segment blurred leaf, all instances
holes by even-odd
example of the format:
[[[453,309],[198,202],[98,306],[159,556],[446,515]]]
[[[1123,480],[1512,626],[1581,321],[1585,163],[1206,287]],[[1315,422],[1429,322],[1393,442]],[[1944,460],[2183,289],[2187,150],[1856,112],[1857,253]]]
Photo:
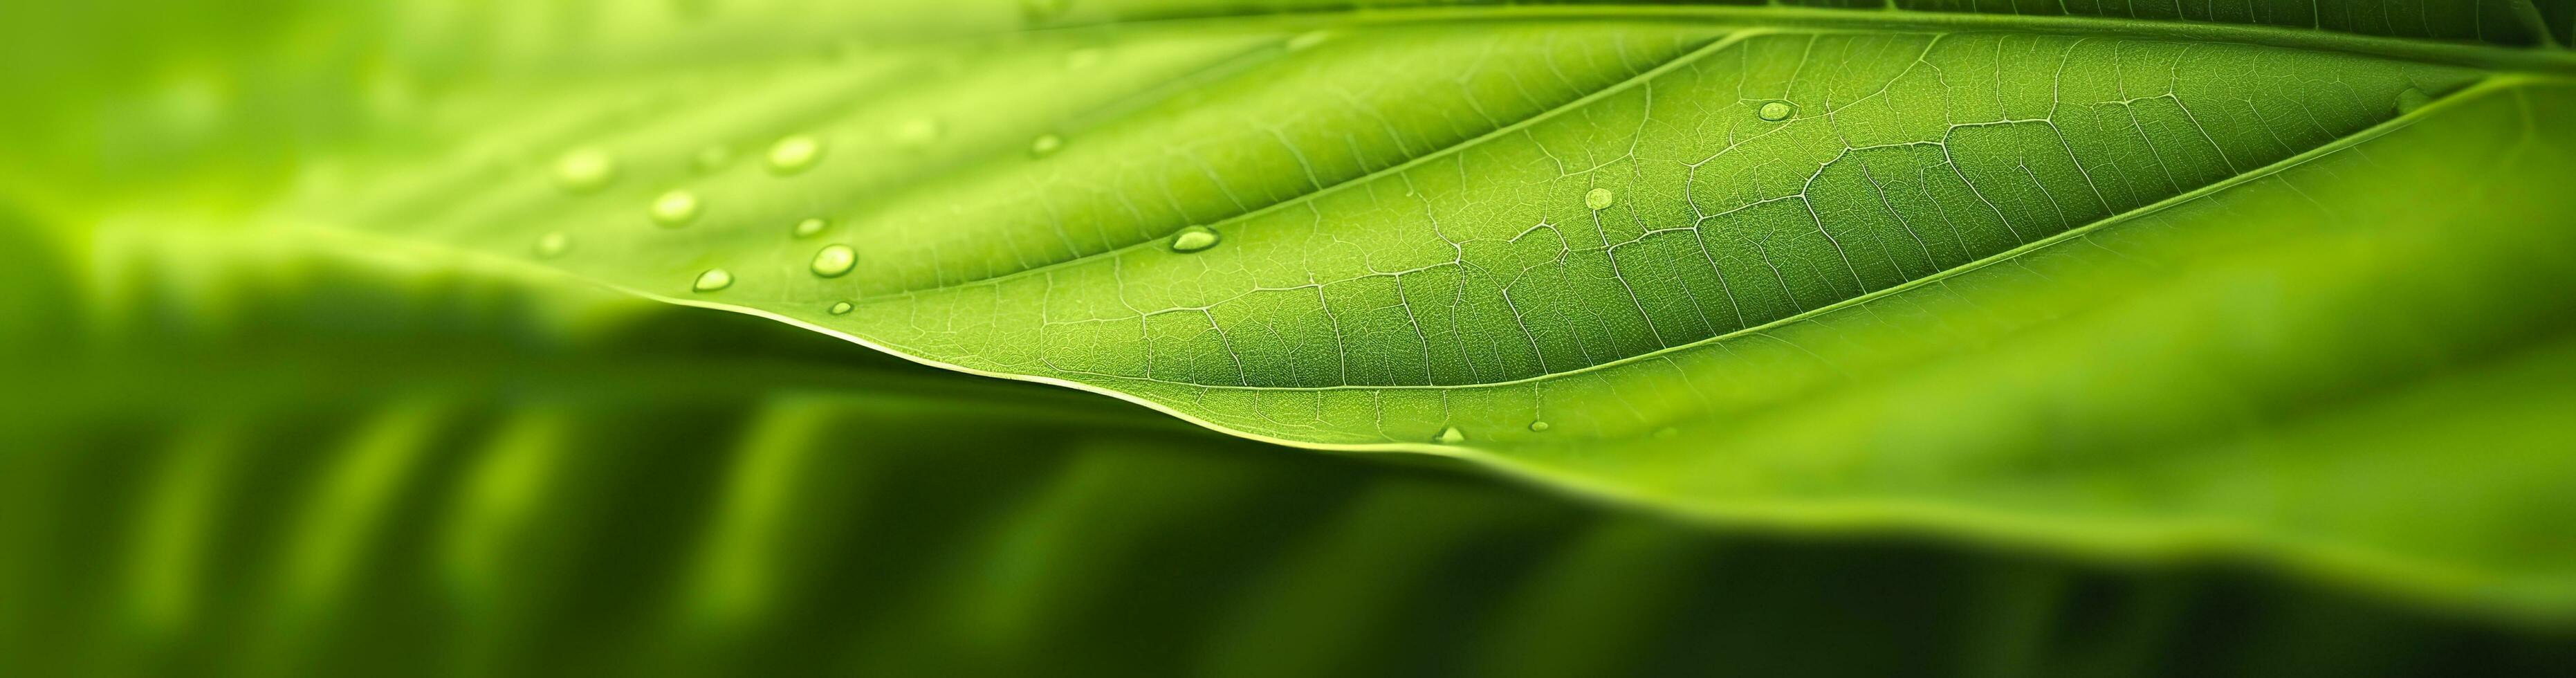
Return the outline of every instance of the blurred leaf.
[[[2576,609],[2576,546],[2548,526],[2576,508],[2576,464],[2548,420],[2569,403],[2572,234],[2545,225],[2570,210],[2576,146],[2565,55],[2247,28],[1989,17],[1930,32],[1905,19],[1786,12],[1748,29],[1744,14],[1528,17],[1463,11],[1130,25],[894,46],[840,58],[742,64],[554,94],[499,88],[458,105],[493,123],[446,159],[394,156],[345,174],[317,174],[281,220],[368,229],[393,243],[440,243],[559,268],[660,298],[776,317],[947,367],[1108,392],[1246,437],[1334,449],[1408,451],[1467,458],[1574,489],[1728,523],[1828,528],[1898,524],[2122,554],[2219,551],[2268,554],[2329,578],[2560,617]]]
[[[2564,629],[2512,627],[2291,582],[2236,562],[2116,566],[1946,545],[1894,535],[1828,539],[1714,533],[1688,523],[1605,510],[1445,471],[1310,454],[1222,437],[1095,395],[939,373],[757,318],[633,303],[518,281],[450,261],[356,261],[238,237],[191,238],[146,226],[132,240],[109,228],[86,281],[87,349],[20,374],[56,388],[10,392],[0,434],[0,675],[1430,675],[2266,675],[2294,669],[2347,675],[2544,674],[2570,661]]]

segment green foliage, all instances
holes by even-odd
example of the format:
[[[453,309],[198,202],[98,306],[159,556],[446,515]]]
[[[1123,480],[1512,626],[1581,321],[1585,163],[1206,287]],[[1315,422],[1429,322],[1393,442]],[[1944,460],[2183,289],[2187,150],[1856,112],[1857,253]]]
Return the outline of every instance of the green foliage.
[[[1458,473],[1235,441],[1107,398],[1033,385],[959,378],[758,318],[640,303],[496,275],[450,261],[381,263],[233,237],[190,239],[150,231],[133,241],[107,235],[84,350],[17,374],[69,388],[15,401],[0,425],[0,571],[0,673],[15,676],[252,675],[1427,675],[2261,675],[2301,669],[2360,676],[2478,672],[2542,674],[2571,660],[2559,632],[2392,603],[2230,561],[2112,564],[1882,533],[1831,537],[1729,530],[1579,503]]]
[[[2462,49],[2429,62],[2375,42],[2328,38],[2345,50],[2201,43],[2109,25],[1991,19],[1960,31],[1720,21],[1519,20],[1426,13],[1294,31],[1234,20],[928,45],[696,79],[583,108],[594,96],[538,99],[549,115],[500,128],[520,157],[467,153],[353,199],[335,183],[285,217],[527,259],[663,298],[776,316],[940,365],[1112,392],[1244,436],[1310,446],[1457,455],[1585,491],[1718,520],[1822,526],[1909,524],[2112,551],[2251,550],[2338,577],[2448,597],[2563,610],[2576,601],[2576,543],[2530,532],[2517,516],[2567,514],[2575,468],[2542,423],[2563,399],[2565,314],[2514,292],[2570,286],[2564,229],[2532,229],[2570,208],[2569,60]],[[2460,431],[2495,431],[2469,455],[2425,443]],[[1061,86],[1020,87],[1035,72]]]
[[[2433,671],[2477,655],[2502,672],[2558,669],[2576,607],[2576,464],[2562,422],[2576,384],[2576,73],[2564,0],[2429,0],[2206,4],[1793,2],[1780,6],[1341,2],[764,2],[265,4],[245,14],[187,2],[144,24],[113,11],[21,8],[12,50],[74,54],[123,29],[174,36],[145,48],[5,74],[47,101],[0,113],[15,149],[0,160],[1,365],[29,384],[0,405],[0,674],[731,673],[824,669],[879,674],[2121,674]]]

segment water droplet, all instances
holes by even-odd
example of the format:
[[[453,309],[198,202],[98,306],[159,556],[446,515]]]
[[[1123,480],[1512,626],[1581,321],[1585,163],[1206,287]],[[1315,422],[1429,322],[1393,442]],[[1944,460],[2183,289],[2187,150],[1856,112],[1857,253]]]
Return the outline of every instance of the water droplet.
[[[693,169],[700,173],[713,173],[733,163],[734,153],[730,147],[723,145],[713,145],[705,148],[696,153],[692,161]]]
[[[1756,110],[1757,114],[1762,120],[1775,122],[1785,120],[1795,113],[1796,109],[1794,105],[1786,101],[1778,100],[1772,100],[1761,103]]]
[[[549,259],[558,257],[564,254],[569,250],[570,242],[568,235],[560,231],[553,231],[542,235],[533,243],[533,251],[536,256]]]
[[[650,214],[654,221],[666,227],[677,227],[685,225],[696,218],[701,210],[701,203],[694,193],[683,190],[674,190],[665,193],[656,198],[650,207]]]
[[[850,302],[844,301],[834,303],[828,308],[828,312],[833,315],[843,315],[848,313],[853,310],[854,306]]]
[[[893,137],[897,144],[912,147],[926,146],[938,139],[944,131],[938,120],[930,118],[916,118],[898,125],[893,132]]]
[[[1318,30],[1299,34],[1286,42],[1286,49],[1290,51],[1301,51],[1318,45],[1331,39],[1334,35],[1329,31]]]
[[[814,166],[822,156],[824,148],[821,141],[812,136],[799,134],[782,138],[773,144],[767,154],[768,165],[772,172],[781,175],[790,175],[802,172]]]
[[[614,157],[599,149],[579,149],[567,153],[556,162],[555,168],[558,185],[565,190],[576,193],[592,192],[604,187],[615,179],[618,168]]]
[[[818,218],[808,218],[798,221],[793,228],[793,235],[797,237],[808,237],[818,234],[827,228],[829,224],[825,219]]]
[[[734,282],[733,276],[726,270],[719,268],[704,271],[695,280],[692,286],[692,290],[698,292],[710,292],[727,288]]]
[[[1593,188],[1585,194],[1584,201],[1588,208],[1595,211],[1606,209],[1615,203],[1615,194],[1607,188]]]
[[[1461,443],[1466,440],[1466,436],[1456,426],[1447,426],[1439,434],[1434,437],[1435,442],[1452,445]]]
[[[1063,140],[1060,136],[1053,134],[1046,134],[1038,137],[1033,141],[1030,147],[1030,152],[1033,157],[1042,157],[1050,154],[1061,148]]]
[[[833,244],[820,249],[814,256],[810,265],[813,273],[818,276],[828,278],[838,277],[851,271],[854,266],[856,257],[855,250],[849,246],[841,244]]]
[[[1537,420],[1532,422],[1528,425],[1528,429],[1533,432],[1543,432],[1548,430],[1552,427],[1550,423],[1542,420]]]
[[[1219,242],[1220,237],[1217,232],[1204,226],[1189,226],[1177,232],[1171,240],[1170,246],[1174,251],[1184,253],[1200,251],[1213,246]]]
[[[2399,93],[2396,98],[2395,111],[2401,115],[2407,114],[2419,109],[2433,100],[2432,96],[2418,88],[2409,87]]]

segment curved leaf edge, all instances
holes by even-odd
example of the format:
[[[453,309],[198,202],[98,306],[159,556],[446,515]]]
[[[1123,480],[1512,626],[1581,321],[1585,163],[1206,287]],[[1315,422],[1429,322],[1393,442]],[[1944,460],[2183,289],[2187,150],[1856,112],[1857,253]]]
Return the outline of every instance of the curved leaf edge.
[[[1923,534],[1959,538],[1997,546],[2037,549],[2105,562],[2164,561],[2243,557],[2320,581],[2392,594],[2413,603],[2576,629],[2576,586],[2506,585],[2473,571],[2329,544],[2287,543],[2256,531],[2222,526],[2034,517],[1918,501],[1876,500],[1690,502],[1546,467],[1473,447],[1419,442],[1343,443],[1309,442],[1235,429],[1150,398],[1057,377],[989,371],[950,363],[758,308],[666,295],[583,277],[507,256],[287,220],[280,225],[303,237],[336,240],[373,253],[465,258],[493,273],[590,284],[653,301],[763,317],[946,371],[1069,388],[1130,402],[1209,430],[1262,443],[1334,453],[1411,455],[1449,460],[1540,489],[1729,530],[1776,532]],[[2554,50],[2421,41],[2260,26],[2092,18],[1760,7],[1599,7],[1515,6],[1488,8],[1416,8],[1265,15],[1250,19],[1284,29],[1460,21],[1679,20],[1759,28],[1794,26],[1826,31],[1868,28],[1995,29],[2246,43],[2488,68],[2499,73],[2371,128],[2236,176],[1916,280],[1753,327],[1585,369],[1598,369],[1754,334],[1928,285],[2172,208],[2367,142],[2484,93],[2530,84],[2576,81],[2576,54]],[[1246,18],[1193,17],[1049,28],[1066,32],[1146,25],[1174,28],[1222,19],[1240,25]],[[1515,381],[1554,380],[1569,371]]]

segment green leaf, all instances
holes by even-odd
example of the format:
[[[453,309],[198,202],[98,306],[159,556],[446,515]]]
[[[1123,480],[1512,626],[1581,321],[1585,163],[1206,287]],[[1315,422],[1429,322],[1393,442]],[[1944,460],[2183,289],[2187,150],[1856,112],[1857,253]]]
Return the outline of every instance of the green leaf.
[[[2272,29],[1989,17],[1930,27],[1908,19],[1723,11],[1526,15],[1461,9],[1317,20],[1254,19],[1126,26],[892,47],[843,60],[731,66],[550,97],[501,87],[456,106],[492,122],[452,161],[387,163],[393,182],[322,175],[284,220],[365,227],[394,241],[444,243],[547,265],[665,299],[780,318],[938,365],[1107,392],[1239,435],[1312,447],[1436,453],[1708,520],[1821,528],[1897,525],[2119,553],[2250,552],[2374,586],[2526,609],[2576,611],[2576,550],[2542,526],[2568,511],[2576,462],[2553,445],[2546,414],[2566,405],[2569,233],[2546,225],[2570,209],[2572,63],[2558,54],[2405,43]],[[819,161],[763,162],[788,139],[819,144]]]
[[[1705,14],[1705,7],[1677,9],[1618,5],[1663,4],[1711,6],[1745,6],[1776,15],[1792,15],[1796,7],[1847,11],[1994,14],[2030,17],[2060,16],[2248,25],[2449,41],[2474,41],[2513,46],[2564,45],[2569,42],[2573,4],[2564,0],[2326,0],[2320,1],[2244,0],[2228,2],[2107,2],[2099,0],[1818,0],[1622,3],[1615,0],[1579,0],[1528,3],[1509,0],[1282,0],[1214,6],[1190,0],[1114,0],[1107,2],[1059,2],[1040,0],[1030,6],[1059,6],[1061,10],[1031,14],[1033,19],[1053,23],[1117,20],[1145,20],[1232,13],[1255,5],[1274,12],[1355,9],[1399,10],[1411,7],[1470,5],[1605,5],[1640,14]]]
[[[0,623],[0,675],[1425,675],[1759,675],[2267,673],[2290,667],[2347,675],[2544,674],[2568,661],[2564,630],[2512,626],[2300,583],[2236,562],[2108,564],[1883,536],[1829,539],[1711,532],[1700,525],[1575,503],[1470,475],[1290,451],[1215,435],[1096,395],[940,373],[757,318],[603,298],[440,259],[393,261],[317,255],[315,245],[173,229],[168,216],[109,223],[79,267],[47,263],[43,247],[7,250],[9,269],[69,269],[82,290],[80,348],[12,372],[48,389],[13,389],[0,399]]]

